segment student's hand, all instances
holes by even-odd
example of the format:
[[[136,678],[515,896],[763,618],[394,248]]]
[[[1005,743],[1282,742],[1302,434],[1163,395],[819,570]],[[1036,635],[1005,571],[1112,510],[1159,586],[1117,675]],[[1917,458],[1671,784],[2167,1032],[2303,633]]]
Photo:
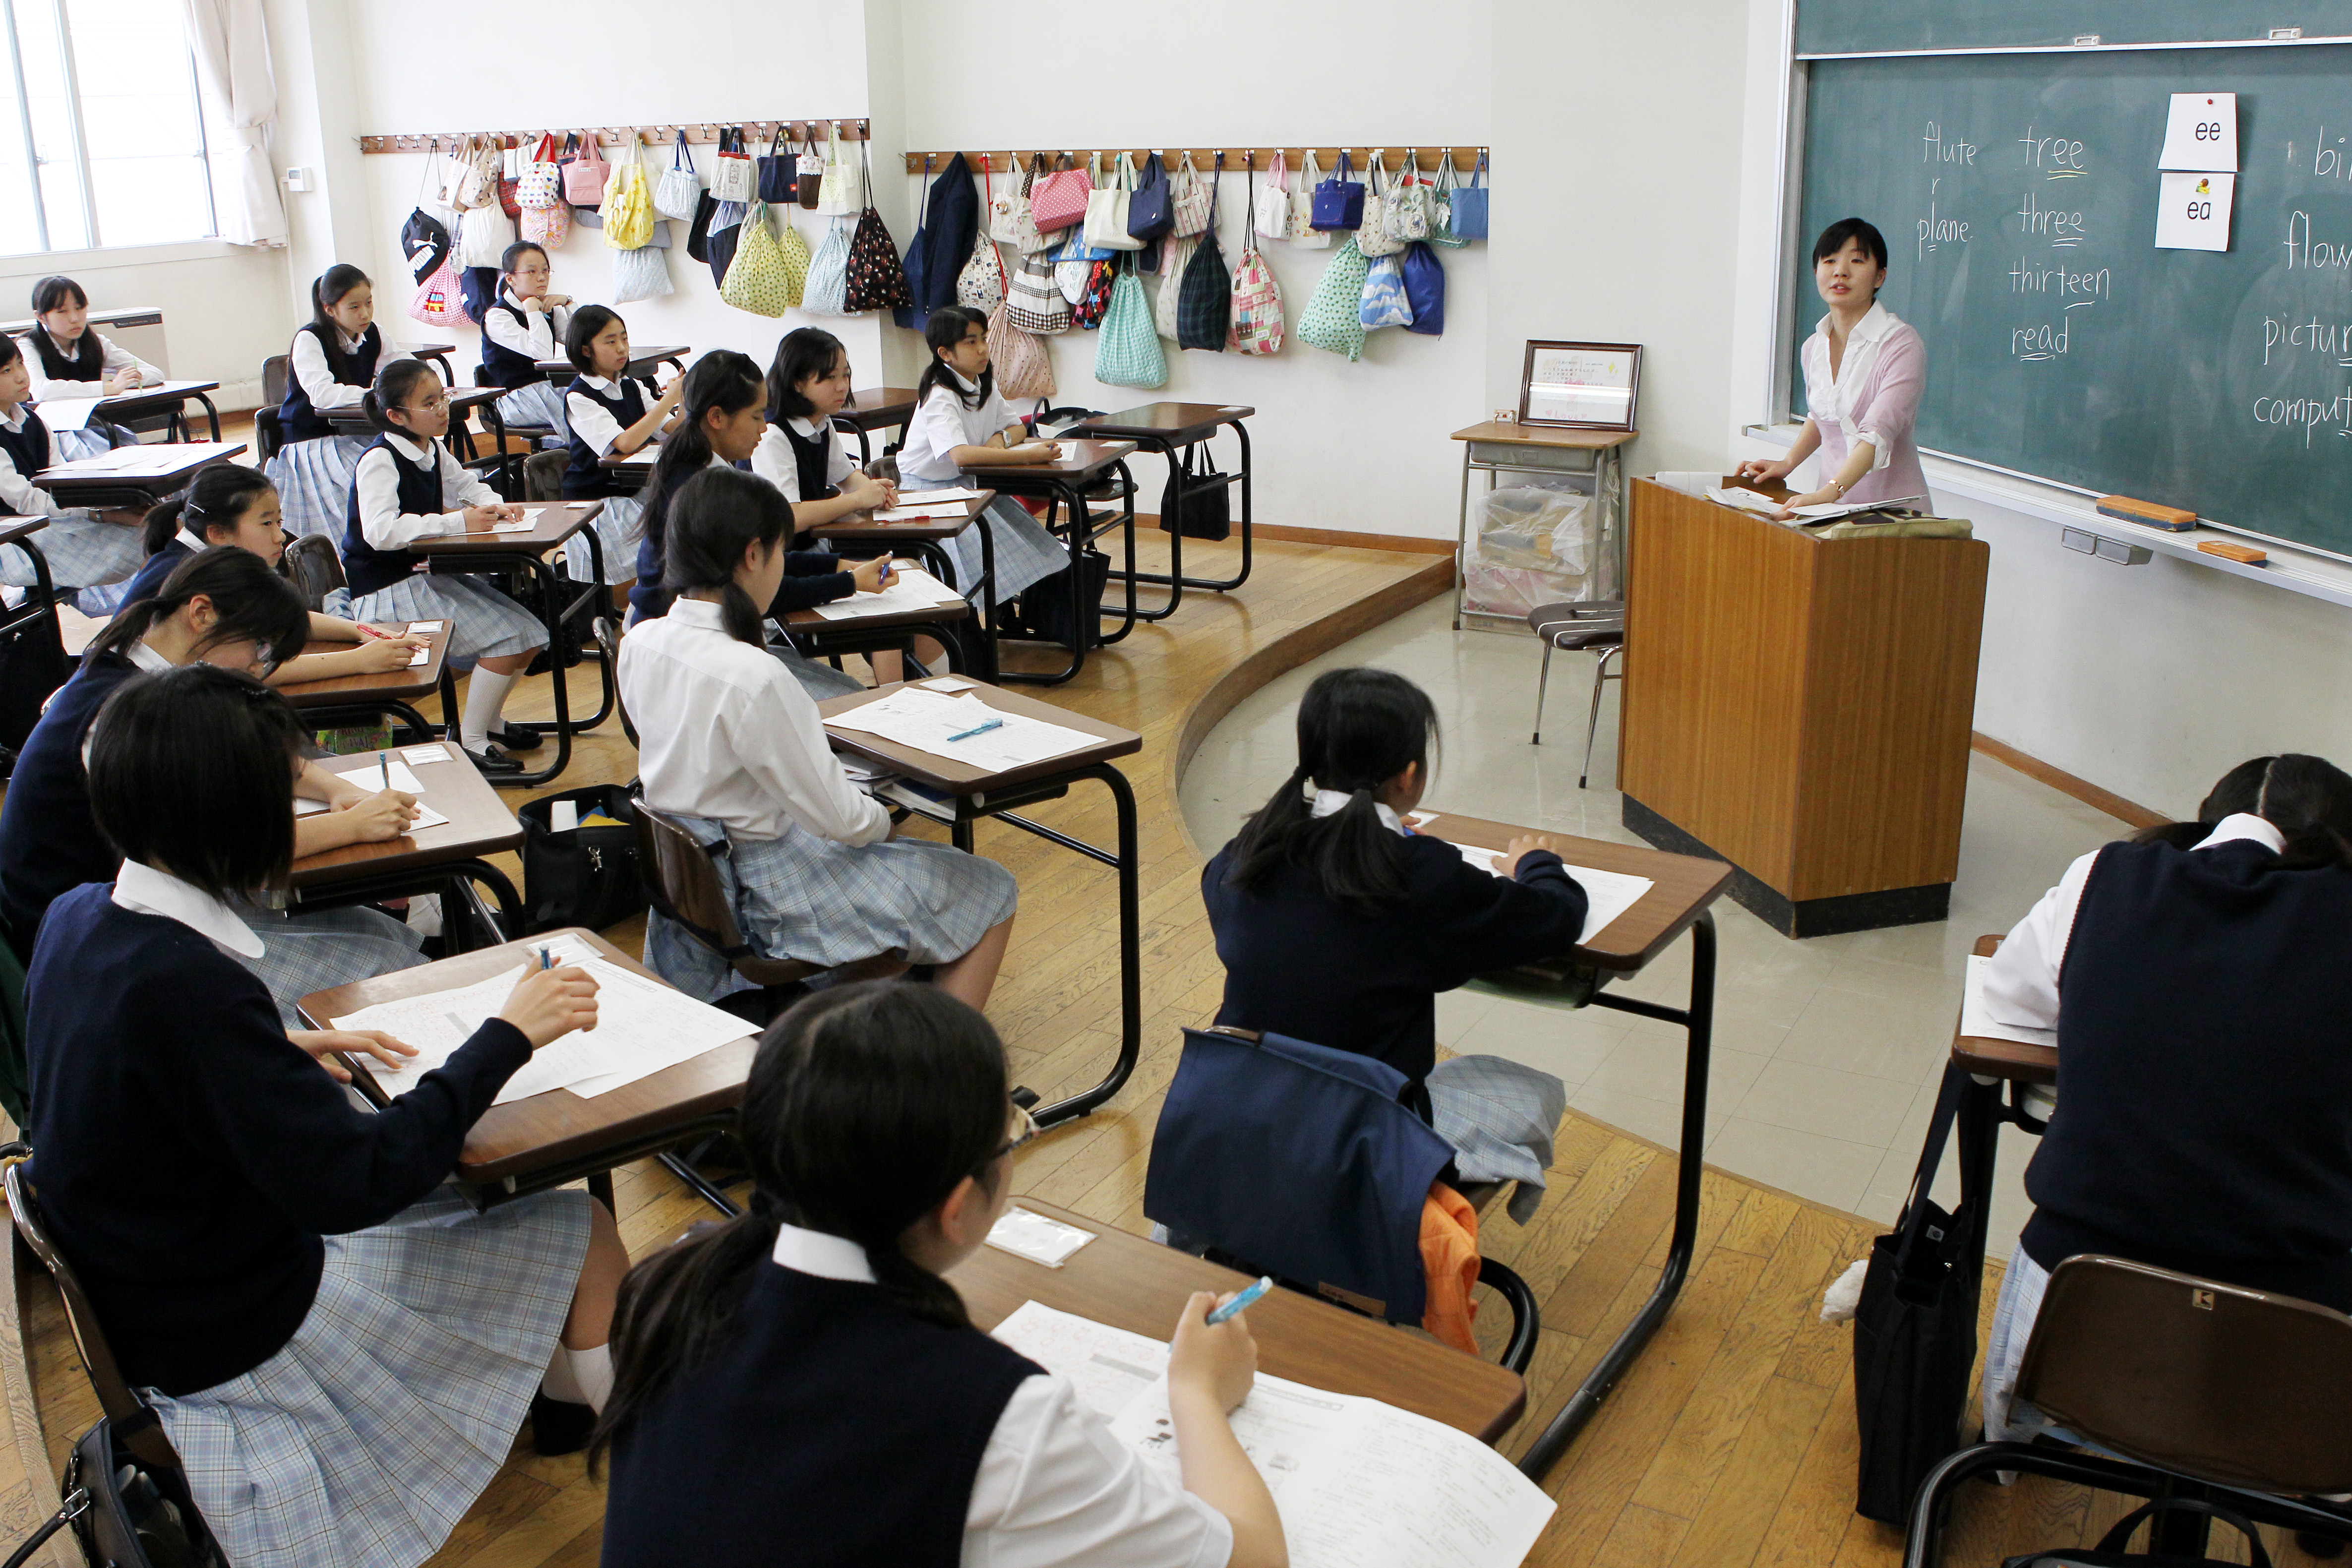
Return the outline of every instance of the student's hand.
[[[541,303],[550,310],[562,307],[568,307],[573,302],[569,295],[551,292],[541,297]]]
[[[584,969],[572,964],[541,972],[528,963],[520,973],[519,981],[497,1016],[522,1031],[535,1051],[574,1029],[594,1029],[597,1021],[596,980]]]
[[[879,508],[886,509],[894,508],[899,504],[899,487],[896,482],[881,479],[873,479],[874,483],[880,488],[881,497],[877,504]]]
[[[1561,847],[1555,837],[1545,835],[1527,835],[1512,837],[1506,846],[1503,870],[1505,877],[1515,879],[1522,858],[1531,851],[1549,851],[1555,854],[1560,853]]]
[[[100,521],[121,525],[136,527],[143,524],[147,509],[115,508],[100,510],[96,515]]]
[[[135,368],[126,368],[106,377],[108,390],[114,395],[123,395],[138,390],[142,384],[141,373]]]
[[[672,379],[663,387],[656,405],[658,409],[674,411],[679,406],[683,396],[683,375],[674,375]]]
[[[483,530],[499,521],[511,521],[507,515],[509,509],[501,505],[474,505],[464,508],[463,516],[465,527],[468,530]]]
[[[369,1057],[395,1070],[407,1065],[403,1058],[417,1055],[415,1048],[380,1030],[288,1030],[289,1039],[314,1058],[339,1084],[352,1081],[351,1072],[332,1058],[336,1052]]]
[[[891,562],[886,554],[860,562],[850,569],[857,592],[878,592],[886,584],[891,573]]]
[[[386,673],[408,668],[415,650],[426,645],[423,639],[412,639],[402,637],[374,639],[362,643],[352,650],[354,663],[362,673]]]
[[[547,301],[539,297],[524,297],[519,301],[525,312],[531,314],[543,313],[549,307]]]
[[[1769,482],[1782,479],[1798,466],[1795,462],[1785,459],[1764,460],[1760,459],[1748,459],[1739,464],[1736,471],[1737,477],[1746,479]]]
[[[353,832],[355,842],[376,842],[404,835],[416,816],[417,797],[402,792],[386,790],[372,793],[341,808],[347,819],[346,826]]]
[[[1053,461],[1062,454],[1061,443],[1050,440],[1024,442],[1016,450],[1025,461],[1042,463]]]
[[[357,640],[389,639],[405,642],[412,648],[429,647],[430,637],[423,634],[411,634],[404,624],[392,625],[370,623],[353,623],[357,630]]]
[[[892,504],[889,499],[889,488],[860,470],[853,470],[841,486],[841,496],[851,502],[853,510],[875,510]]]
[[[1218,1408],[1228,1413],[1240,1405],[1253,1387],[1257,1352],[1244,1312],[1213,1328],[1206,1323],[1206,1314],[1233,1296],[1194,1291],[1182,1310],[1173,1340],[1167,1374],[1171,1391],[1181,1388],[1198,1391],[1213,1399]]]

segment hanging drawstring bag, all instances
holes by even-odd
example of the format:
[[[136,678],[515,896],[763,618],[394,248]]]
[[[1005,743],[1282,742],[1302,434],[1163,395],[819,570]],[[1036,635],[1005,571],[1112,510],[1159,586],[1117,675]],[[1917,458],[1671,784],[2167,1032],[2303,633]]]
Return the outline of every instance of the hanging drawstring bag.
[[[1180,339],[1179,312],[1185,272],[1199,244],[1198,237],[1180,237],[1168,241],[1154,305],[1154,323],[1159,335],[1172,343]]]
[[[595,207],[601,205],[611,167],[602,156],[600,133],[592,130],[585,134],[580,156],[562,169],[564,199],[575,207]]]
[[[1304,309],[1298,327],[1298,338],[1309,345],[1344,355],[1352,363],[1360,359],[1366,341],[1360,312],[1369,267],[1352,234],[1339,247]]]
[[[1183,152],[1173,182],[1173,236],[1180,238],[1196,237],[1210,226],[1214,215],[1209,185],[1199,177],[1190,149]]]
[[[860,216],[868,204],[858,164],[852,163],[842,149],[838,121],[829,123],[825,165],[816,210],[822,215],[836,216]]]
[[[1079,224],[1086,218],[1093,183],[1090,173],[1074,167],[1067,152],[1062,153],[1055,169],[1034,181],[1032,192],[1032,217],[1041,235],[1055,234]]]
[[[1293,188],[1293,205],[1290,242],[1296,249],[1311,249],[1326,248],[1334,243],[1332,235],[1316,227],[1312,220],[1318,165],[1312,148],[1303,149],[1301,167]]]
[[[637,247],[612,252],[612,264],[614,303],[624,303],[669,295],[676,291],[667,266],[667,248],[661,246],[650,243]]]
[[[1456,192],[1457,183],[1450,147],[1442,155],[1431,200],[1429,244],[1447,247],[1460,247],[1470,242],[1453,229],[1453,200]]]
[[[741,224],[748,209],[746,204],[736,202],[719,202],[715,205],[712,220],[705,239],[706,259],[711,273],[714,288],[722,288],[741,236]]]
[[[994,239],[984,230],[976,236],[973,252],[957,278],[957,303],[991,314],[1005,300],[1011,281]]]
[[[995,373],[995,388],[1009,399],[1050,398],[1056,390],[1049,353],[1042,340],[1014,324],[1008,301],[1000,303],[990,315],[987,331],[991,364]]]
[[[845,304],[851,224],[838,217],[832,220],[812,259],[801,308],[812,315],[840,316],[849,314]]]
[[[1164,386],[1168,378],[1166,359],[1151,321],[1150,308],[1132,261],[1114,261],[1098,264],[1118,270],[1102,320],[1094,370],[1095,379],[1102,384],[1147,390]]]
[[[797,309],[803,304],[808,275],[814,262],[810,248],[790,217],[791,206],[770,208],[776,232],[777,246],[788,277],[788,306]]]
[[[635,131],[630,130],[627,157],[612,164],[600,210],[605,246],[615,250],[635,249],[650,243],[655,219],[650,186]]]
[[[1090,262],[1086,289],[1072,308],[1074,324],[1083,330],[1097,330],[1101,325],[1115,290],[1118,263],[1116,258]],[[1136,285],[1139,290],[1140,284],[1138,279]]]
[[[770,224],[768,204],[754,200],[740,225],[740,234],[720,292],[721,301],[751,313],[771,318],[782,316],[792,305],[792,280]]]
[[[1100,252],[1141,250],[1144,241],[1129,234],[1127,220],[1134,189],[1135,171],[1130,153],[1121,152],[1111,179],[1090,191],[1083,230],[1089,249]]]
[[[1198,246],[1181,275],[1181,289],[1178,303],[1179,348],[1223,352],[1228,330],[1231,285],[1213,221],[1200,237]],[[1220,153],[1216,180],[1221,182],[1223,157]],[[1216,195],[1214,184],[1212,189],[1213,205]]]
[[[1372,149],[1366,175],[1368,180],[1358,235],[1360,247],[1367,258],[1374,258],[1393,254],[1402,249],[1402,243],[1388,235],[1386,216],[1391,187],[1386,182],[1384,169],[1384,150]]]
[[[508,216],[494,197],[488,204],[468,208],[460,215],[456,263],[460,268],[498,268],[502,264],[505,249],[519,238],[516,220]]]
[[[1009,286],[1005,303],[1009,321],[1024,332],[1036,336],[1055,335],[1068,331],[1072,324],[1070,306],[1056,283],[1051,261],[1042,254],[1024,256],[1019,270]]]
[[[1264,355],[1275,353],[1281,346],[1285,327],[1280,289],[1255,245],[1250,226],[1244,226],[1242,258],[1230,280],[1226,342],[1227,348],[1244,354]],[[1253,168],[1245,212],[1256,208],[1259,194],[1255,192]],[[1287,216],[1288,192],[1283,191],[1284,216]],[[1276,153],[1276,169],[1281,165],[1281,154]]]
[[[499,138],[502,144],[500,153],[500,176],[498,185],[498,201],[501,208],[509,218],[519,218],[521,211],[519,199],[520,175],[522,172],[523,155],[516,147],[512,137]]]
[[[923,154],[923,172],[919,184],[918,223],[900,265],[908,283],[908,300],[894,308],[894,324],[903,329],[920,331],[928,327],[929,310],[918,312],[912,300],[928,294],[929,276],[928,199],[932,187],[931,176],[933,153]]]
[[[553,206],[540,208],[525,206],[517,226],[520,237],[551,250],[562,247],[568,239],[572,223],[572,207],[560,199]]]
[[[403,230],[403,243],[416,285],[407,310],[411,318],[425,325],[453,329],[464,323],[460,282],[453,259],[455,246],[442,219],[427,210],[428,204],[439,211],[446,211],[438,182],[441,162],[437,139],[425,161],[424,176],[417,204]]]
[[[812,122],[806,132],[803,147],[797,158],[795,184],[798,205],[804,210],[814,211],[821,198],[824,159],[814,141],[814,126]]]
[[[1488,231],[1488,192],[1482,183],[1488,163],[1487,152],[1481,149],[1470,184],[1454,194],[1451,228],[1463,240],[1486,240]]]
[[[1065,300],[1074,308],[1084,299],[1091,275],[1095,259],[1089,253],[1080,231],[1076,226],[1067,230],[1064,244],[1055,257],[1054,274],[1056,285]]]
[[[557,163],[557,142],[551,132],[543,132],[525,165],[517,191],[518,205],[525,211],[544,210],[563,205],[560,169]]]
[[[1430,226],[1427,187],[1419,172],[1416,151],[1409,148],[1396,183],[1390,187],[1384,216],[1384,231],[1390,239],[1403,245],[1428,237]]]
[[[1405,325],[1408,331],[1425,335],[1440,335],[1444,331],[1445,278],[1442,263],[1427,242],[1414,242],[1397,258],[1411,319]]]
[[[663,174],[653,194],[653,204],[656,211],[668,217],[690,223],[696,216],[703,187],[684,133],[681,129],[676,134],[672,164]]]
[[[1252,202],[1254,232],[1261,238],[1281,240],[1290,237],[1293,198],[1287,187],[1287,170],[1285,153],[1277,148],[1270,166],[1268,191],[1254,195]]]
[[[878,209],[868,204],[859,217],[851,242],[845,304],[851,312],[891,309],[913,304],[908,277]],[[865,167],[866,142],[858,142],[860,158],[859,190],[870,190],[870,171]]]
[[[1410,326],[1414,319],[1404,290],[1401,265],[1394,254],[1386,254],[1371,259],[1360,297],[1360,323],[1368,330],[1394,326]]]

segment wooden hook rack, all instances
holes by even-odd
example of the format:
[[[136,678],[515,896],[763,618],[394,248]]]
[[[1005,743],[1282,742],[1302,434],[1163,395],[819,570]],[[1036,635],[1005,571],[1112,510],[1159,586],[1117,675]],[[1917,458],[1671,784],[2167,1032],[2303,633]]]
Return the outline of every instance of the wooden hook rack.
[[[1089,157],[1099,156],[1107,166],[1114,164],[1121,151],[1129,153],[1139,166],[1155,151],[1172,168],[1189,150],[1198,171],[1213,173],[1219,153],[1224,155],[1228,172],[1265,171],[1279,151],[1292,173],[1299,169],[1306,153],[1312,152],[1321,171],[1328,174],[1344,150],[1358,171],[1368,169],[1374,150],[1368,146],[1329,146],[1304,147],[1192,147],[1013,150],[1009,154],[997,149],[980,148],[962,153],[944,151],[908,153],[904,156],[908,174],[941,171],[949,160],[961,156],[975,176],[982,172],[978,159],[986,154],[994,174],[1003,174],[1008,155],[1016,161],[1015,174],[1025,169],[1041,150],[1050,168],[1066,153],[1077,167],[1086,167]],[[1395,145],[1381,148],[1385,171],[1401,170],[1409,153],[1418,154],[1423,172],[1433,172],[1444,153],[1451,151],[1458,174],[1465,179],[1486,147],[1474,145]]]
[[[715,144],[723,130],[743,129],[748,150],[762,153],[782,126],[787,144],[797,146],[813,135],[822,145],[828,127],[837,127],[843,142],[870,141],[870,121],[862,118],[831,121],[821,119],[776,121],[755,120],[612,126],[541,127],[523,131],[488,131],[363,135],[358,139],[363,154],[423,153],[438,142],[445,148],[484,134],[501,139],[501,145],[532,145],[542,133],[552,133],[561,142],[566,135],[593,136],[601,146],[619,146],[633,138],[645,146],[668,146],[680,131],[689,144]]]

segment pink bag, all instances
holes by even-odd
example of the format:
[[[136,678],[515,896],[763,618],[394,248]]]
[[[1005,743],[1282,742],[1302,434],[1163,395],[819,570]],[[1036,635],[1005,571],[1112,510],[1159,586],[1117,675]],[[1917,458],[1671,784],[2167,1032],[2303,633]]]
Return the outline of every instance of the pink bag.
[[[437,268],[417,285],[409,306],[409,314],[414,320],[429,326],[453,328],[473,324],[464,314],[460,279],[449,258],[446,257]]]
[[[602,203],[610,166],[602,156],[599,132],[592,131],[584,134],[584,144],[578,158],[562,168],[564,200],[574,206],[595,206]]]
[[[1006,304],[999,303],[990,316],[987,333],[992,365],[995,371],[995,387],[1010,399],[1049,398],[1055,394],[1055,384],[1049,354],[1044,341],[1013,324]]]
[[[1085,220],[1088,198],[1095,187],[1087,171],[1073,167],[1067,153],[1063,153],[1055,169],[1034,184],[1031,197],[1033,219],[1041,234],[1066,229]]]

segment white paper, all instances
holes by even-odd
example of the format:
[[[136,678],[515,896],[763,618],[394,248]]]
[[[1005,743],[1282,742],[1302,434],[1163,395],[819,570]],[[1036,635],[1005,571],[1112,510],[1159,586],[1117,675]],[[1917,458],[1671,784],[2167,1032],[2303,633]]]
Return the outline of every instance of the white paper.
[[[2166,136],[2158,165],[2161,170],[2234,173],[2240,169],[2236,96],[2235,92],[2177,92],[2170,95]]]
[[[877,510],[873,514],[875,521],[887,523],[938,518],[964,517],[969,515],[969,506],[962,501],[906,503],[902,501],[899,506]]]
[[[1070,1257],[1095,1239],[1092,1233],[1017,1206],[1009,1207],[992,1226],[986,1244],[1049,1268],[1061,1268]]]
[[[2056,1030],[2006,1024],[1996,1020],[1990,1016],[1983,993],[1990,958],[1970,954],[1967,965],[1962,1012],[1958,1033],[1962,1036],[2055,1047],[2058,1038]]]
[[[414,650],[408,663],[408,668],[419,668],[430,663],[431,650],[426,647]]]
[[[992,708],[972,696],[947,697],[920,687],[907,687],[825,721],[830,728],[871,733],[902,745],[991,772],[1003,772],[1038,763],[1099,743],[1098,736]],[[977,734],[967,732],[990,722],[997,726]]]
[[[454,761],[446,746],[436,743],[404,748],[401,750],[401,758],[408,763],[420,765]]]
[[[2155,242],[2157,248],[2181,248],[2221,252],[2230,249],[2231,220],[2235,174],[2224,173],[2202,174],[2191,172],[2160,174],[2159,206]]]
[[[326,801],[297,796],[294,800],[294,815],[299,819],[305,816],[322,814],[331,809]]]
[[[439,620],[411,622],[406,628],[410,633],[419,635],[427,635],[438,633],[443,629],[445,623]]]
[[[141,446],[128,446],[58,466],[72,472],[103,471],[146,466],[152,455]]]
[[[1232,1416],[1233,1430],[1265,1480],[1283,1521],[1291,1563],[1302,1568],[1510,1568],[1523,1561],[1554,1510],[1555,1503],[1506,1459],[1475,1439],[1426,1417],[1368,1398],[1333,1394],[1260,1373],[1248,1397]],[[993,1336],[1073,1384],[1081,1400],[1108,1419],[1112,1435],[1181,1480],[1176,1440],[1165,1397],[1166,1344],[1028,1302],[998,1326]]]
[[[37,410],[46,426],[52,432],[84,429],[102,400],[98,398],[71,398],[52,396],[43,398],[38,402]]]
[[[1563,863],[1564,868],[1584,889],[1588,898],[1588,911],[1578,942],[1588,942],[1636,903],[1654,886],[1654,879]],[[1464,846],[1456,846],[1467,864],[1501,877],[1503,851]]]
[[[1785,503],[1754,490],[1735,487],[1708,487],[1706,492],[1706,498],[1720,504],[1769,516],[1776,514],[1783,509]]]
[[[1792,509],[1796,517],[1808,521],[1821,521],[1845,516],[1901,507],[1923,506],[1927,499],[1924,494],[1869,501],[1855,502],[1844,501],[1814,504]]]
[[[927,689],[951,694],[973,689],[978,683],[960,677],[948,676],[936,678],[919,683]]]
[[[816,614],[827,619],[843,620],[885,614],[911,613],[962,602],[961,595],[921,568],[908,568],[895,571],[893,582],[876,592],[855,592],[850,596],[814,606]]]
[[[415,775],[403,761],[389,758],[380,765],[376,758],[371,757],[362,763],[338,767],[331,771],[361,788],[371,791],[380,791],[387,788],[412,795],[420,795],[424,792]]]

